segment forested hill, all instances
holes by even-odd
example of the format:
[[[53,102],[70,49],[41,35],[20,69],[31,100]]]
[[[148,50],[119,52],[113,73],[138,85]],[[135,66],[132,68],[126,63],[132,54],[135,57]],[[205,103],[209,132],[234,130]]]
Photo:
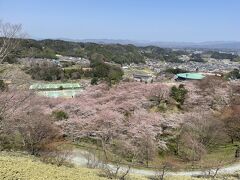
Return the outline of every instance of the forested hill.
[[[132,45],[110,44],[83,43],[81,42],[72,42],[60,40],[49,40],[51,39],[36,41],[38,40],[26,39],[20,41],[20,47],[15,57],[27,57],[46,58],[55,59],[57,58],[57,54],[65,56],[82,57],[87,58],[93,60],[97,59],[110,62],[114,62],[120,64],[141,63],[145,63],[145,58],[151,58],[168,61],[178,61],[177,57],[178,53],[183,53],[181,52],[177,52],[170,49],[166,49],[153,46],[143,47],[139,47]]]

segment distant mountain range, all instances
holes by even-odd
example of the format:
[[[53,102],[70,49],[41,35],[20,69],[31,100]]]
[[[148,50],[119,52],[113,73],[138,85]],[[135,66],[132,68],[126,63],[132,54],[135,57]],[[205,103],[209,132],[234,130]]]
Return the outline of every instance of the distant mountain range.
[[[212,49],[225,50],[229,50],[240,51],[240,42],[236,41],[213,41],[196,43],[192,42],[167,42],[147,41],[139,41],[125,40],[105,39],[89,39],[77,40],[61,38],[59,39],[64,40],[78,42],[91,42],[101,44],[121,44],[125,45],[128,44],[132,44],[138,46],[156,46],[166,48],[181,48],[179,49],[185,48],[204,49]]]

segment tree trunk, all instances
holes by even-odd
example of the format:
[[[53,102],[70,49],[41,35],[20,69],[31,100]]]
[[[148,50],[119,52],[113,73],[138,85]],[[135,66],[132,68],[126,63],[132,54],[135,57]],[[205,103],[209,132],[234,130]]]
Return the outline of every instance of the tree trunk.
[[[240,147],[237,147],[237,148],[235,152],[235,158],[239,158],[240,156]]]

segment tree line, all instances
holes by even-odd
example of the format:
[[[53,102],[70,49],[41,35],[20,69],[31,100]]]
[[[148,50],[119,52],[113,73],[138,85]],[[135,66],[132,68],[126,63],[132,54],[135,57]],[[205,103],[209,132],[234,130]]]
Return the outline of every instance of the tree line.
[[[30,57],[37,58],[58,59],[57,54],[64,55],[62,56],[80,57],[89,59],[93,59],[97,56],[102,56],[102,59],[107,62],[113,62],[122,65],[122,64],[139,63],[145,63],[145,58],[156,59],[160,61],[173,62],[181,63],[182,61],[177,57],[180,55],[188,54],[184,51],[173,51],[170,49],[162,48],[153,46],[143,47],[138,47],[133,45],[109,44],[84,43],[80,42],[72,42],[60,40],[52,40],[48,39],[39,41],[32,39],[19,39],[18,47],[12,53],[5,57],[5,61],[12,63],[18,58]]]

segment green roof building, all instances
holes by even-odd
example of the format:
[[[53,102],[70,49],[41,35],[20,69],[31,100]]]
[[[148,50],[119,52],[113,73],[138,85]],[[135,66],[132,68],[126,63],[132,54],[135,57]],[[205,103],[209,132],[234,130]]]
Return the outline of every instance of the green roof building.
[[[175,79],[182,80],[200,80],[204,78],[205,76],[203,74],[199,73],[181,73],[176,75],[177,78]]]

